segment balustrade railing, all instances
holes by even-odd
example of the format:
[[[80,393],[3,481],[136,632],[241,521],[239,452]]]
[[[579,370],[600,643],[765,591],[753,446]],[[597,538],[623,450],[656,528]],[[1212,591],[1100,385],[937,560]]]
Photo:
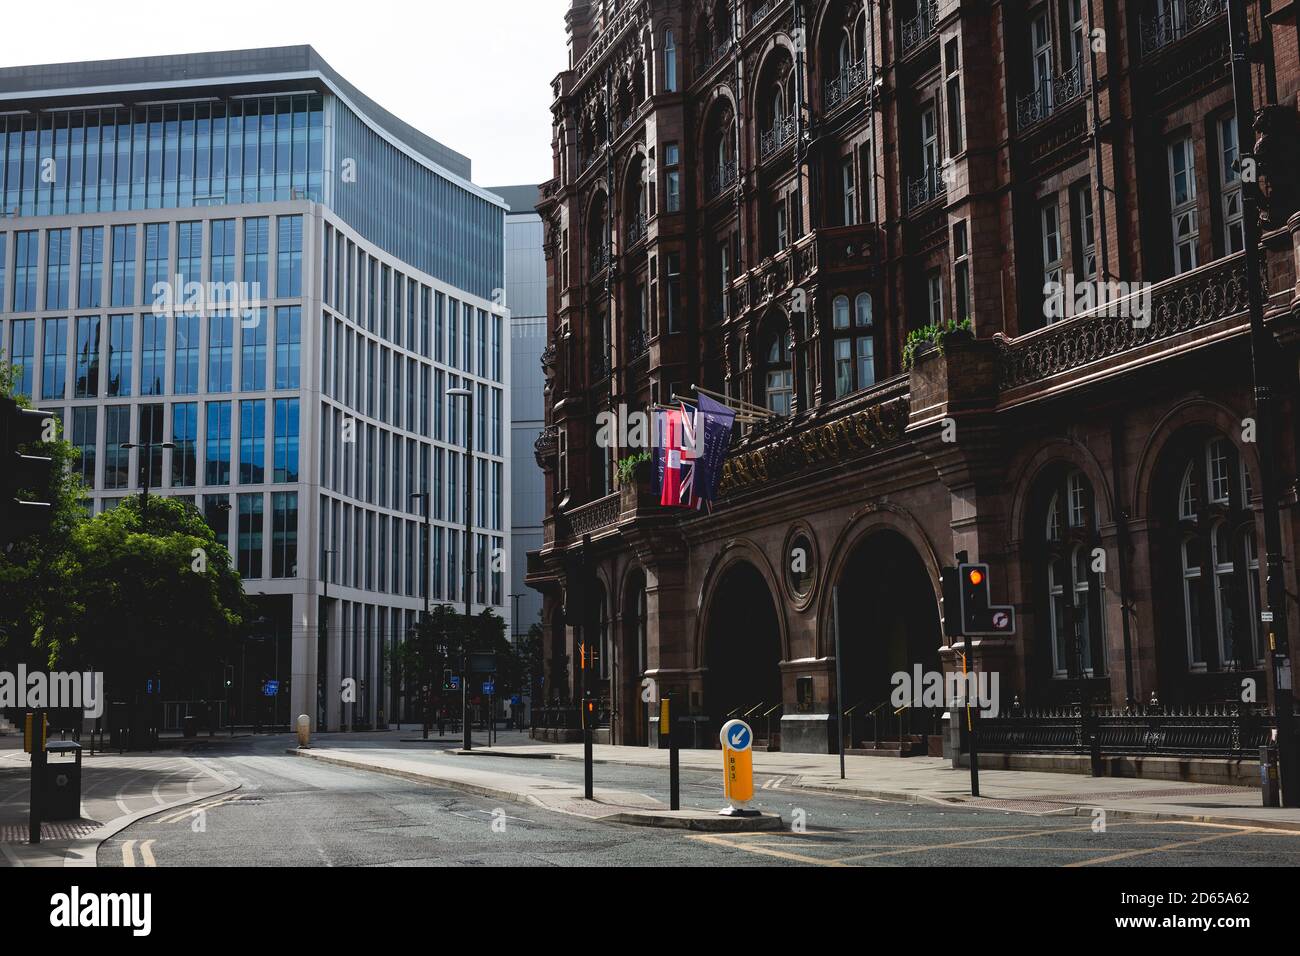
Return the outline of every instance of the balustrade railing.
[[[1017,98],[1017,127],[1023,129],[1045,119],[1058,109],[1081,97],[1084,91],[1082,64],[1077,65],[1054,77],[1045,78],[1033,92]]]
[[[771,129],[761,134],[760,141],[760,158],[765,159],[774,154],[794,139],[795,133],[795,121],[793,115],[777,119]]]
[[[902,23],[901,34],[901,43],[903,54],[908,54],[935,34],[937,19],[937,0],[921,0],[918,11],[916,16]]]
[[[855,63],[848,64],[838,76],[826,83],[824,101],[824,110],[829,111],[835,108],[866,86],[866,67],[865,60],[860,60]]]
[[[647,231],[647,226],[648,220],[646,214],[639,214],[628,223],[626,234],[627,246],[630,248],[636,245],[645,238]]]
[[[734,160],[721,165],[710,172],[706,186],[706,191],[709,198],[715,197],[725,190],[731,187],[736,181],[738,173],[738,166]]]
[[[1152,53],[1174,42],[1226,12],[1228,0],[1163,0],[1157,4],[1154,16],[1142,16],[1140,24],[1141,48],[1144,55]]]
[[[938,168],[934,168],[924,171],[918,178],[908,178],[907,189],[908,210],[910,211],[946,195],[947,186],[942,177]]]

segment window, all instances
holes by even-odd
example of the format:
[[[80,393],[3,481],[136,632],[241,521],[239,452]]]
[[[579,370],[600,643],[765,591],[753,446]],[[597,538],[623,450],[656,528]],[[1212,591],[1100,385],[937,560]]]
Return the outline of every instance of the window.
[[[792,358],[789,331],[774,326],[770,329],[764,360],[758,368],[765,406],[779,415],[789,416],[792,410],[793,388]]]
[[[1194,440],[1174,462],[1182,477],[1165,536],[1177,541],[1178,571],[1182,586],[1183,620],[1189,669],[1193,671],[1229,671],[1258,669],[1262,664],[1265,650],[1258,624],[1262,590],[1250,475],[1235,446],[1223,437]]]
[[[664,33],[664,92],[676,92],[678,87],[677,72],[677,50],[673,31],[669,30]]]
[[[1223,235],[1222,244],[1224,254],[1228,255],[1242,250],[1244,246],[1242,185],[1238,168],[1239,152],[1236,115],[1219,120],[1218,127],[1221,150],[1220,175],[1220,197]]]
[[[963,135],[961,109],[960,62],[958,39],[954,38],[946,43],[944,55],[945,65],[945,110],[947,117],[947,130],[948,134],[947,153],[949,157],[954,157],[963,150]]]
[[[37,294],[39,249],[38,245],[39,235],[37,231],[24,231],[16,233],[13,312],[34,312],[37,308]]]
[[[100,336],[100,318],[96,316],[76,318],[76,365],[73,398],[94,398],[99,396]]]
[[[1169,144],[1167,149],[1170,180],[1170,201],[1174,272],[1175,276],[1198,266],[1198,254],[1197,245],[1199,236],[1198,219],[1196,204],[1196,186],[1191,138],[1182,138]]]
[[[1062,247],[1060,229],[1059,211],[1056,197],[1052,195],[1040,208],[1039,222],[1044,284],[1060,284],[1062,280]]]
[[[1086,49],[1085,40],[1086,36],[1082,6],[1083,0],[1067,0],[1069,27],[1069,51],[1073,68],[1081,70]]]
[[[233,368],[233,346],[234,324],[232,315],[227,312],[209,316],[207,392],[228,392],[232,390]]]
[[[235,281],[235,220],[216,220],[211,222],[210,231],[209,267],[210,279],[214,286],[219,284],[223,286]],[[191,246],[192,255],[197,254]]]
[[[167,440],[164,431],[164,406],[160,404],[139,405],[139,418],[138,443],[142,446],[137,452],[142,460],[138,463],[141,471],[147,468],[148,482],[151,489],[162,486],[164,449],[160,446]],[[144,460],[146,453],[148,458]]]
[[[47,232],[45,310],[63,310],[68,308],[69,300],[71,246],[72,229],[52,229]]]
[[[672,213],[680,212],[681,206],[681,186],[680,151],[677,143],[668,143],[664,148],[665,172],[665,208],[667,212]]]
[[[971,319],[970,296],[970,270],[969,247],[966,221],[962,220],[953,225],[953,251],[954,263],[953,267],[956,317],[959,322]]]
[[[302,267],[303,223],[302,216],[282,216],[277,218],[277,241],[278,251],[276,296],[280,298],[295,297],[302,295]]]
[[[7,245],[7,235],[0,232],[0,312],[5,312],[6,294]]]
[[[81,455],[74,471],[80,475],[87,488],[94,488],[96,476],[97,420],[98,408],[94,406],[73,407],[72,436],[72,443],[78,450]]]
[[[1030,32],[1032,81],[1034,93],[1039,99],[1043,115],[1051,112],[1053,106],[1052,97],[1052,45],[1047,13],[1045,9],[1032,19]]]
[[[835,297],[832,304],[832,325],[834,356],[835,394],[837,398],[871,385],[875,381],[872,297],[868,292],[858,294],[853,304],[851,320],[849,297],[842,295]]]
[[[231,455],[231,401],[220,402],[207,402],[205,406],[206,433],[205,454],[205,478],[208,485],[230,485]]]
[[[850,156],[842,159],[840,173],[842,197],[842,216],[844,225],[852,225],[857,222],[855,177],[853,160]]]
[[[14,365],[14,394],[31,398],[34,385],[35,357],[35,319],[10,321],[10,341],[7,359]]]
[[[135,287],[136,252],[136,226],[113,226],[111,231],[112,245],[112,266],[110,300],[111,306],[128,306],[136,304]]]
[[[262,576],[263,497],[262,493],[238,495],[238,569],[241,576],[247,578],[258,578]]]
[[[272,537],[272,578],[297,577],[298,519],[297,492],[275,492],[271,494],[273,516]]]
[[[178,248],[177,271],[181,287],[174,292],[178,298],[183,294],[183,288],[185,283],[202,281],[202,223],[198,221],[178,222]]]
[[[241,322],[241,365],[240,388],[244,391],[260,391],[266,389],[267,349],[267,310],[263,308],[254,309],[252,324]],[[326,345],[324,354],[328,355],[328,346]],[[328,335],[322,340],[328,344]]]
[[[107,394],[111,397],[132,395],[132,371],[133,346],[134,315],[114,315],[109,318],[109,342]]]
[[[934,106],[929,106],[922,112],[920,128],[921,132],[921,156],[924,179],[931,194],[937,193],[938,185],[938,154],[937,127]]]
[[[199,366],[199,353],[201,341],[200,316],[196,314],[178,314],[175,319],[176,336],[174,358],[173,390],[175,394],[193,394],[198,392]]]
[[[146,313],[142,317],[141,373],[140,395],[160,395],[164,393],[166,376],[167,320],[165,315]]]
[[[173,405],[173,417],[172,441],[175,447],[172,453],[172,467],[171,486],[176,487],[194,487],[197,479],[197,455],[198,407],[196,403],[179,403]]]
[[[787,248],[789,244],[788,216],[785,199],[783,197],[775,206],[773,212],[773,225],[774,251],[779,252]]]
[[[927,311],[929,324],[938,325],[943,322],[942,291],[942,278],[939,270],[932,270],[927,277]]]
[[[300,378],[301,306],[290,306],[276,308],[276,355],[275,386],[277,390],[300,388]]]
[[[265,216],[244,219],[243,281],[249,289],[247,296],[253,299],[261,299],[269,287],[268,266],[269,221]]]
[[[667,314],[667,328],[669,333],[680,332],[681,292],[680,257],[679,253],[668,253],[667,258],[665,306]]]
[[[1094,228],[1092,197],[1089,180],[1084,180],[1071,188],[1071,205],[1073,217],[1073,225],[1075,268],[1079,276],[1087,280],[1095,279],[1097,274],[1096,240]]]
[[[79,273],[78,308],[98,308],[102,306],[103,257],[104,253],[104,227],[82,227],[79,233]],[[3,243],[0,243],[0,256],[3,252]]]
[[[131,405],[112,405],[105,408],[105,456],[104,489],[122,489],[130,486],[130,450],[120,446],[131,441]]]
[[[240,439],[239,484],[257,484],[265,481],[265,404],[264,400],[248,400],[240,402]]]
[[[68,341],[68,319],[44,319],[43,370],[41,394],[42,399],[61,399],[65,397],[67,373]]]
[[[164,293],[165,285],[171,282],[169,271],[169,225],[165,223],[149,224],[145,225],[144,276],[144,291],[147,302],[155,301]],[[177,299],[184,300],[183,288],[173,290],[173,296]]]
[[[1046,513],[1040,539],[1045,547],[1046,593],[1054,677],[1071,678],[1102,676],[1105,672],[1104,620],[1104,572],[1094,570],[1094,556],[1100,544],[1095,503],[1090,485],[1080,471],[1055,472],[1043,486],[1047,497]]]
[[[229,547],[229,526],[230,504],[228,495],[203,495],[204,518],[212,529],[219,543],[224,547]]]

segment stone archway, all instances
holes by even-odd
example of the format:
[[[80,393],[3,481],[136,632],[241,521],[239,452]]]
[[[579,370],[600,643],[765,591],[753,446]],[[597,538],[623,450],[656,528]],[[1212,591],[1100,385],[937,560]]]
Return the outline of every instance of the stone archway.
[[[918,664],[923,673],[942,673],[939,651],[942,641],[939,612],[932,583],[926,565],[911,543],[897,530],[881,529],[865,536],[854,545],[843,566],[838,581],[843,687],[842,709],[853,708],[851,748],[875,743],[878,722],[879,738],[888,749],[899,748],[900,733],[911,740],[914,751],[925,746],[923,738],[937,733],[942,708],[909,707],[900,713],[891,700],[894,674],[905,673],[913,680]]]
[[[741,559],[725,569],[713,591],[706,616],[704,656],[704,706],[709,718],[709,736],[700,740],[706,747],[711,744],[721,723],[731,715],[738,715],[761,704],[769,707],[782,701],[780,663],[782,655],[781,630],[773,595],[765,578],[753,564]]]

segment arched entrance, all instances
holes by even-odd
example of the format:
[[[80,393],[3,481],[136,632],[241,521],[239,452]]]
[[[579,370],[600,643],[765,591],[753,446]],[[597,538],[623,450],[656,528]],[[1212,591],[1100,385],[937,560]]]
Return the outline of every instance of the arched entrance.
[[[839,578],[840,638],[844,697],[842,708],[853,707],[852,748],[876,741],[876,725],[868,715],[874,713],[881,741],[898,741],[901,725],[903,734],[919,738],[937,732],[941,709],[910,706],[899,714],[890,702],[894,674],[906,672],[913,681],[917,664],[925,674],[942,672],[938,651],[942,642],[939,612],[929,571],[911,543],[897,531],[883,530],[866,536],[854,546]]]
[[[780,630],[776,607],[766,580],[752,564],[741,560],[724,571],[710,602],[705,633],[705,708],[711,720],[711,739],[723,721],[733,714],[737,716],[761,704],[769,707],[782,701],[782,685],[779,664],[782,656]]]
[[[619,734],[621,743],[627,745],[644,745],[648,739],[648,717],[655,703],[642,701],[641,682],[647,666],[647,603],[645,574],[636,569],[629,576],[625,585],[621,621],[621,640],[618,657],[619,665]]]

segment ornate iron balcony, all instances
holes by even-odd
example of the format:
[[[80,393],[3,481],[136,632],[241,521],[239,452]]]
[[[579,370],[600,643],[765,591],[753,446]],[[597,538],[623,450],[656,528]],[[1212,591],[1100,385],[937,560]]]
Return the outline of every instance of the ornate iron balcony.
[[[1157,15],[1149,18],[1145,16],[1141,19],[1141,46],[1143,55],[1149,54],[1179,39],[1214,19],[1227,10],[1227,0],[1162,0],[1157,5]]]
[[[776,0],[765,0],[767,1],[752,11],[749,22],[751,28],[755,26],[771,12],[774,10],[777,5]]]
[[[1023,129],[1045,119],[1058,109],[1081,97],[1084,91],[1082,64],[1076,64],[1074,67],[1054,77],[1046,78],[1033,92],[1017,98],[1017,128]]]
[[[840,75],[831,80],[826,84],[824,109],[828,111],[838,106],[866,85],[866,69],[865,60],[860,60],[855,63],[847,65]]]
[[[593,357],[590,369],[592,383],[598,382],[609,377],[611,370],[611,362],[607,351],[602,347],[601,353]]]
[[[647,229],[647,216],[644,214],[640,214],[628,223],[626,234],[626,240],[628,248],[635,246],[646,237]]]
[[[760,158],[765,159],[774,154],[794,139],[795,133],[795,121],[793,115],[778,119],[772,128],[760,136]]]
[[[738,173],[738,164],[734,161],[730,161],[711,171],[707,183],[707,194],[710,199],[717,196],[724,190],[730,187],[736,182]]]
[[[594,250],[591,257],[591,274],[593,278],[602,273],[605,269],[609,267],[611,260],[611,251],[610,246],[607,241]]]
[[[908,54],[935,34],[937,19],[937,0],[921,0],[917,16],[908,21],[904,21],[901,28],[902,36],[901,42],[903,54]]]
[[[921,176],[915,179],[909,178],[907,183],[908,211],[913,210],[945,195],[947,186],[936,167],[923,172]]]
[[[629,358],[632,362],[649,352],[649,342],[646,330],[641,328],[633,328],[628,337]]]
[[[733,48],[734,42],[732,38],[727,38],[723,40],[710,51],[705,58],[702,70],[707,70],[729,54]]]

